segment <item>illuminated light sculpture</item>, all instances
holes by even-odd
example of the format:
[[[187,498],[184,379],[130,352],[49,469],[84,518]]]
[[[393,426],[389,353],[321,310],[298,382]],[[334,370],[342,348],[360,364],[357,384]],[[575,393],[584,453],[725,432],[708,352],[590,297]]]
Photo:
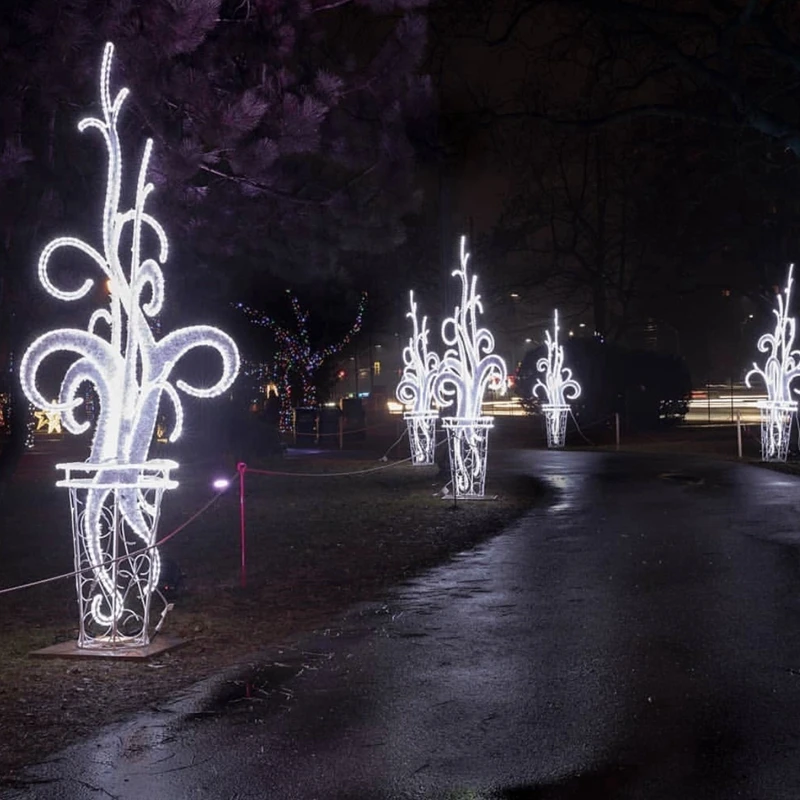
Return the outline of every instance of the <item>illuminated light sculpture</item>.
[[[59,289],[50,276],[50,260],[64,249],[84,254],[109,282],[108,306],[93,311],[86,329],[70,328],[50,330],[31,343],[20,364],[20,379],[28,399],[43,410],[61,414],[64,427],[75,435],[90,429],[91,421],[77,419],[75,411],[85,403],[87,383],[98,397],[94,435],[89,461],[56,465],[66,474],[56,485],[69,487],[80,620],[78,647],[104,649],[149,645],[151,601],[157,590],[161,565],[159,553],[154,546],[163,492],[178,486],[169,474],[179,465],[172,460],[148,458],[163,395],[169,399],[175,420],[169,439],[174,442],[182,433],[183,413],[179,390],[198,398],[214,397],[231,387],[239,368],[238,349],[229,335],[213,327],[200,325],[179,329],[156,341],[151,321],[161,310],[166,286],[161,267],[168,255],[167,238],[161,225],[145,211],[145,202],[153,187],[145,181],[153,141],[147,140],[138,174],[134,208],[119,211],[122,178],[121,146],[117,126],[127,89],[111,96],[109,82],[114,49],[110,42],[104,49],[100,85],[103,119],[87,118],[78,125],[80,131],[95,127],[103,136],[109,160],[100,250],[74,237],[58,237],[44,248],[38,267],[40,281],[51,295],[65,301],[78,301],[91,293],[95,281],[88,278],[76,289]],[[212,387],[196,387],[181,379],[170,383],[170,375],[178,361],[198,346],[215,349],[222,359],[222,375]],[[62,379],[57,401],[48,402],[37,386],[38,372],[50,355],[65,352],[75,357]],[[120,247],[123,238],[131,244],[129,266],[123,269]],[[155,246],[156,257],[142,257],[144,233]]]
[[[541,407],[544,413],[548,448],[562,448],[565,444],[567,419],[570,409],[569,400],[574,400],[580,396],[581,388],[579,384],[572,376],[572,371],[564,366],[564,351],[558,340],[559,329],[557,309],[554,313],[554,325],[552,338],[549,331],[545,331],[545,341],[547,348],[547,356],[539,359],[536,365],[538,372],[544,373],[544,381],[538,378],[533,388],[534,397],[538,395],[539,390],[544,390],[546,401]]]
[[[792,349],[794,343],[796,320],[788,315],[793,283],[793,263],[789,268],[786,286],[782,295],[778,295],[777,308],[772,310],[776,318],[775,332],[762,335],[757,342],[758,351],[768,355],[762,368],[755,363],[744,379],[749,389],[752,375],[759,375],[766,385],[767,400],[758,403],[761,423],[761,456],[763,461],[786,461],[791,434],[791,424],[797,409],[797,401],[792,399],[791,384],[800,373],[800,350]]]
[[[410,311],[405,315],[412,320],[412,335],[402,353],[404,366],[402,376],[396,390],[397,399],[407,408],[404,415],[407,425],[411,452],[412,464],[420,466],[433,464],[435,455],[435,443],[436,422],[439,412],[433,408],[433,383],[439,369],[439,358],[436,353],[428,350],[428,338],[427,317],[423,316],[420,325],[417,315],[417,307],[412,291],[410,295]]]
[[[269,328],[273,332],[277,346],[274,362],[273,378],[280,387],[280,431],[285,432],[293,431],[293,416],[292,377],[299,374],[303,396],[298,399],[297,407],[316,407],[317,400],[316,374],[324,362],[349,344],[353,336],[361,330],[368,294],[362,291],[355,321],[347,333],[338,343],[316,350],[311,346],[308,328],[308,312],[303,310],[295,296],[291,295],[290,299],[295,321],[295,330],[289,330],[269,316],[241,303],[235,304],[247,317],[254,324]]]
[[[57,411],[42,410],[38,410],[33,413],[36,420],[36,431],[44,429],[47,434],[62,434],[61,413]],[[55,400],[51,403],[56,404]]]
[[[486,389],[493,383],[499,384],[504,392],[507,381],[507,370],[504,360],[494,353],[494,338],[488,329],[477,327],[476,316],[483,311],[480,296],[476,294],[477,277],[468,275],[469,255],[466,251],[466,238],[462,236],[460,242],[460,267],[451,274],[459,278],[462,284],[461,303],[455,307],[454,316],[444,319],[441,329],[442,339],[447,348],[442,357],[433,384],[434,398],[441,408],[449,408],[456,412],[441,419],[447,433],[454,495],[458,499],[476,499],[484,496],[489,432],[495,418],[480,415]]]

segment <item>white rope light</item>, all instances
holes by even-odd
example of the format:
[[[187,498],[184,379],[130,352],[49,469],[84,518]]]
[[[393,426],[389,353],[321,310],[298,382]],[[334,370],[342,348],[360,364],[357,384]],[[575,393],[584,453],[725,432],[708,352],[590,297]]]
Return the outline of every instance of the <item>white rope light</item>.
[[[101,642],[146,644],[150,596],[158,581],[161,563],[156,549],[120,564],[117,556],[154,543],[162,492],[178,485],[168,475],[179,465],[171,460],[148,461],[162,397],[168,397],[176,420],[168,440],[174,441],[182,434],[183,412],[179,391],[198,398],[215,397],[230,388],[239,370],[239,351],[230,335],[204,324],[176,330],[156,341],[151,323],[164,305],[165,283],[161,266],[168,257],[168,240],[162,227],[144,208],[153,186],[146,178],[153,140],[147,139],[138,173],[134,208],[122,212],[119,207],[122,184],[122,156],[117,121],[128,91],[122,88],[112,100],[109,81],[115,47],[108,42],[103,55],[100,86],[102,119],[91,117],[80,121],[79,130],[95,129],[101,132],[109,159],[103,214],[101,251],[75,237],[58,237],[44,248],[38,263],[39,280],[50,295],[69,303],[87,297],[96,283],[87,277],[78,289],[61,288],[50,274],[51,260],[65,250],[78,251],[103,272],[108,290],[108,307],[97,309],[90,316],[86,329],[64,328],[51,330],[37,338],[25,353],[20,365],[21,386],[32,403],[47,412],[60,413],[65,430],[78,435],[89,429],[91,421],[79,421],[74,414],[84,401],[79,390],[90,383],[99,397],[99,408],[89,460],[84,464],[59,465],[67,474],[57,485],[70,487],[76,550],[76,570],[89,565],[92,570],[78,586],[82,611],[80,645],[87,646]],[[221,377],[212,386],[196,386],[184,380],[170,381],[172,370],[185,355],[199,347],[214,349],[221,358]],[[36,384],[41,368],[51,355],[66,352],[76,357],[63,376],[57,400],[49,401]],[[119,246],[127,226],[131,243],[128,265],[124,268]],[[156,243],[155,257],[142,257],[144,232]]]
[[[404,417],[407,422],[412,461],[415,466],[434,464],[436,420],[439,412],[433,406],[433,384],[440,366],[438,354],[428,349],[428,336],[427,317],[423,316],[420,324],[417,315],[417,305],[412,290],[410,296],[410,310],[406,315],[412,322],[412,334],[402,354],[404,366],[402,376],[396,390],[397,399],[407,408]]]
[[[548,354],[538,360],[536,365],[537,371],[544,374],[544,382],[538,377],[532,391],[535,398],[542,389],[547,400],[542,405],[545,419],[548,447],[553,448],[563,447],[565,443],[567,417],[570,409],[569,400],[574,400],[580,396],[581,388],[578,382],[573,378],[571,369],[564,367],[564,353],[563,346],[559,344],[559,330],[558,311],[554,309],[554,322],[552,338],[549,331],[545,331],[545,342]]]
[[[791,384],[800,373],[800,350],[793,349],[796,327],[796,319],[788,316],[793,284],[793,263],[788,270],[786,288],[777,297],[777,308],[772,310],[776,320],[774,331],[760,336],[757,345],[759,352],[767,354],[762,368],[755,363],[744,379],[750,389],[752,376],[759,375],[764,382],[767,392],[767,401],[760,402],[762,461],[786,460],[791,432],[791,423],[797,408],[797,401],[792,399],[797,390],[792,390]]]
[[[488,329],[477,327],[477,315],[483,313],[480,297],[476,292],[477,277],[468,275],[469,255],[466,251],[466,238],[462,236],[460,242],[460,267],[451,274],[462,282],[461,301],[455,308],[454,315],[443,320],[441,331],[442,339],[447,348],[441,359],[438,372],[433,383],[433,394],[438,404],[455,412],[441,420],[448,434],[452,475],[455,495],[465,499],[483,497],[485,485],[488,430],[493,426],[493,417],[480,415],[486,390],[494,383],[500,385],[501,391],[506,392],[507,370],[504,360],[494,353],[494,338]]]

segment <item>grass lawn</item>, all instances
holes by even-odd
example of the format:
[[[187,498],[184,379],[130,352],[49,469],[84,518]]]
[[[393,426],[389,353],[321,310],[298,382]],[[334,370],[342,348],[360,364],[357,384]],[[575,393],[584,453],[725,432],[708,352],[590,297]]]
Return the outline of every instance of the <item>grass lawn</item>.
[[[250,465],[287,473],[315,473],[313,477],[249,474],[246,482],[248,579],[246,590],[239,587],[238,488],[234,485],[216,504],[162,548],[164,557],[176,561],[184,577],[163,632],[188,639],[189,645],[148,663],[30,659],[29,651],[76,637],[77,613],[74,582],[68,579],[0,597],[0,775],[7,784],[21,765],[36,761],[122,715],[153,704],[198,680],[254,656],[268,646],[290,641],[327,623],[355,602],[378,599],[388,587],[496,533],[535,503],[545,501],[543,486],[532,479],[490,475],[487,491],[499,494],[497,502],[460,503],[456,509],[435,494],[444,482],[435,468],[414,468],[406,463],[391,463],[386,469],[357,476],[334,477],[330,474],[378,467],[377,450],[360,454],[304,454]],[[78,446],[64,442],[44,444],[25,457],[3,513],[0,537],[0,588],[68,571],[73,567],[67,491],[54,488],[56,461],[86,458]],[[185,520],[211,496],[212,465],[195,462],[180,469],[181,488],[165,495],[160,530],[162,536]]]
[[[355,602],[380,599],[385,589],[493,535],[534,504],[548,502],[543,485],[531,479],[490,472],[486,492],[499,494],[497,502],[460,503],[456,511],[436,494],[445,482],[435,467],[417,469],[394,461],[387,468],[361,475],[337,477],[331,474],[381,467],[378,458],[393,441],[370,441],[362,453],[296,453],[285,458],[250,462],[250,466],[291,474],[249,475],[246,480],[248,588],[239,587],[238,488],[235,484],[216,504],[162,548],[164,557],[176,561],[184,577],[163,632],[186,639],[189,645],[146,664],[30,659],[30,651],[76,637],[77,613],[74,581],[66,580],[0,597],[0,717],[4,722],[0,742],[0,784],[13,783],[15,770],[47,755],[129,712],[147,707],[220,670],[258,657],[259,651],[276,644],[290,643],[305,633],[325,626]],[[55,487],[54,463],[86,458],[85,441],[43,442],[23,460],[0,526],[0,588],[69,571],[73,567],[67,491]],[[623,438],[623,450],[695,453],[735,459],[735,429],[695,427]],[[178,456],[180,488],[165,495],[160,530],[165,536],[212,497],[211,480],[220,475],[219,464]],[[500,418],[490,441],[490,457],[504,449],[544,444],[538,420]],[[585,432],[595,446],[613,448],[613,431],[608,427]],[[758,457],[757,431],[749,430],[745,439],[745,458]],[[590,444],[573,432],[569,443],[589,449]]]

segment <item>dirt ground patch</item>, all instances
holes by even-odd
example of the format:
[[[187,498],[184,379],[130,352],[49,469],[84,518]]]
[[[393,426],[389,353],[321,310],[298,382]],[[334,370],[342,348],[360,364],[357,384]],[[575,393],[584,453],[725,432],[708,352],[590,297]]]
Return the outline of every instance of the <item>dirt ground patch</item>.
[[[534,504],[547,501],[542,486],[531,478],[499,476],[487,488],[500,496],[496,502],[462,503],[455,509],[436,494],[444,482],[435,467],[416,469],[401,463],[366,475],[337,477],[325,473],[353,472],[376,466],[375,456],[323,457],[312,455],[255,464],[291,475],[247,475],[246,488],[248,530],[248,584],[244,590],[239,585],[238,490],[230,491],[186,530],[163,546],[163,556],[177,564],[183,577],[163,632],[186,639],[188,646],[143,664],[30,659],[31,650],[76,638],[77,612],[74,582],[67,580],[0,597],[0,781],[9,785],[20,767],[41,759],[127,713],[154,705],[198,680],[245,660],[260,649],[291,640],[326,623],[355,602],[378,599],[385,588],[493,535]],[[73,563],[66,491],[53,487],[55,456],[24,468],[3,514],[0,538],[0,588],[68,571]],[[197,465],[181,470],[182,488],[166,496],[160,531],[167,534],[210,498],[210,468]]]

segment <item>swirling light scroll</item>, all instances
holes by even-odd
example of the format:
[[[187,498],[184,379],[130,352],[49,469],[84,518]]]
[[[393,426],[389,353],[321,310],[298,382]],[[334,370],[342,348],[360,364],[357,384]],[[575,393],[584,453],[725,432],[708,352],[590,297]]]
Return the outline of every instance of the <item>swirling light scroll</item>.
[[[764,382],[767,392],[767,401],[758,404],[761,415],[762,460],[786,460],[791,432],[791,422],[797,407],[797,401],[793,399],[792,383],[800,373],[800,350],[793,349],[797,321],[788,315],[793,283],[793,263],[788,270],[786,288],[777,298],[777,308],[772,310],[777,320],[773,333],[766,333],[759,338],[757,345],[759,352],[767,354],[763,367],[755,363],[744,379],[746,384],[750,388],[752,376],[759,375]]]
[[[470,498],[483,496],[484,489],[488,434],[494,418],[480,416],[485,391],[493,384],[497,384],[505,391],[507,379],[507,370],[504,360],[494,353],[494,338],[488,329],[477,327],[477,315],[483,313],[480,297],[476,292],[477,277],[468,275],[469,255],[466,251],[466,238],[462,236],[460,242],[460,267],[451,274],[462,282],[461,300],[452,317],[446,318],[442,324],[441,335],[446,347],[433,386],[434,397],[441,407],[451,409],[456,413],[443,419],[443,424],[448,432],[452,475],[456,497]]]
[[[555,312],[552,338],[549,331],[545,331],[545,342],[547,349],[547,356],[540,358],[536,365],[538,371],[544,374],[544,382],[538,378],[533,388],[533,395],[537,396],[540,390],[544,390],[546,401],[542,406],[544,412],[548,443],[548,447],[563,447],[565,442],[566,423],[569,406],[568,400],[573,400],[580,396],[581,388],[579,384],[572,376],[572,371],[564,366],[564,351],[558,340],[559,326],[557,309]]]
[[[404,366],[402,376],[396,390],[397,399],[406,406],[405,418],[407,422],[413,465],[428,465],[434,463],[436,419],[439,413],[433,406],[433,386],[440,364],[438,355],[428,349],[428,336],[427,317],[423,316],[420,324],[417,315],[417,305],[412,290],[410,296],[410,310],[406,315],[412,322],[412,334],[402,354]]]
[[[77,289],[60,287],[51,275],[51,260],[65,251],[84,256],[103,274],[108,290],[108,306],[93,311],[85,329],[64,328],[48,331],[31,343],[20,364],[20,381],[29,400],[44,411],[61,413],[64,428],[75,435],[90,429],[90,420],[80,421],[75,414],[84,402],[86,384],[92,386],[100,401],[88,463],[64,465],[68,478],[58,483],[81,492],[79,514],[73,502],[73,521],[83,557],[76,552],[76,567],[91,569],[89,595],[82,597],[90,610],[82,619],[80,644],[111,638],[117,642],[131,638],[125,632],[140,626],[135,643],[147,644],[147,612],[150,596],[159,579],[160,561],[154,548],[122,565],[118,558],[131,550],[131,540],[148,549],[154,543],[161,492],[178,484],[169,479],[169,471],[179,465],[172,461],[147,461],[162,397],[169,399],[175,419],[169,439],[175,442],[184,427],[180,391],[198,398],[215,397],[230,388],[239,370],[239,352],[232,338],[217,328],[200,324],[175,331],[156,341],[152,326],[164,303],[165,281],[161,266],[168,259],[168,240],[160,223],[144,209],[153,185],[146,180],[153,140],[147,139],[137,177],[134,207],[120,211],[122,183],[122,154],[117,122],[128,92],[125,88],[111,96],[110,75],[115,47],[109,42],[104,49],[100,81],[102,119],[90,117],[79,122],[79,131],[96,129],[104,140],[108,160],[106,189],[102,222],[102,245],[99,249],[75,237],[58,237],[44,248],[38,263],[39,280],[51,296],[70,303],[88,297],[96,282],[88,276]],[[222,359],[221,375],[212,386],[196,386],[182,379],[172,382],[169,375],[186,354],[200,347],[215,350]],[[76,357],[63,376],[57,400],[49,400],[38,387],[39,371],[51,355],[66,352]],[[126,577],[133,583],[145,613],[128,607],[130,588],[121,586]],[[120,251],[123,237],[132,243],[126,267]],[[143,256],[144,237],[156,244],[154,257]],[[84,623],[90,623],[99,637],[84,636]],[[134,536],[118,543],[123,526]],[[81,479],[71,477],[77,471],[85,474]]]

